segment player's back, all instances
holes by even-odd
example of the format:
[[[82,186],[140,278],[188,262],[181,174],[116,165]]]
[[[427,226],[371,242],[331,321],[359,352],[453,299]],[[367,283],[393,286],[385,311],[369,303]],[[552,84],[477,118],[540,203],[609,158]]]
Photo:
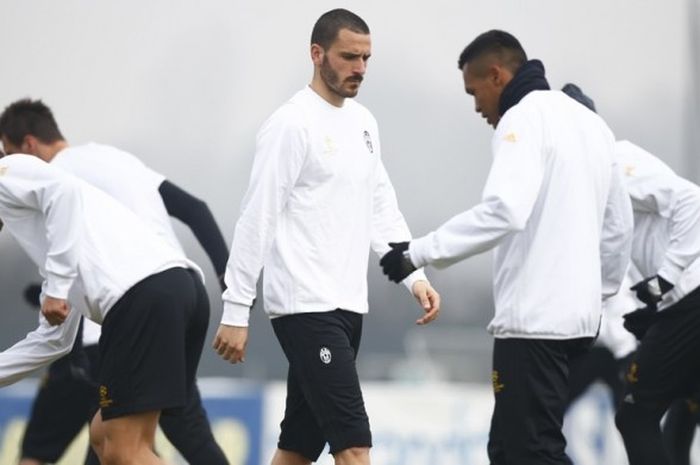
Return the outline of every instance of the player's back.
[[[153,226],[159,234],[173,246],[183,250],[175,235],[169,216],[158,190],[165,177],[146,166],[141,160],[129,153],[110,146],[93,143],[83,145],[69,147],[59,152],[52,161],[52,165],[58,166],[110,195],[128,208],[140,218]]]

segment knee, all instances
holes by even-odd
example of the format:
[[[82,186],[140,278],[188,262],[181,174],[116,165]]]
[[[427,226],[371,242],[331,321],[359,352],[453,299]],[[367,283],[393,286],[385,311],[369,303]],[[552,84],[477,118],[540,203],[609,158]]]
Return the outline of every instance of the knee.
[[[369,448],[365,447],[351,447],[338,452],[334,456],[336,465],[362,465],[369,464]]]

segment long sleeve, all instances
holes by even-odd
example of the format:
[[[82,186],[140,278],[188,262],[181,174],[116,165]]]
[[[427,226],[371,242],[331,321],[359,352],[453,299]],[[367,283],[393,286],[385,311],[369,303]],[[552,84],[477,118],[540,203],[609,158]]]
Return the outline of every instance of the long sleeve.
[[[385,168],[380,159],[377,171],[377,180],[373,199],[371,246],[375,253],[380,257],[389,251],[388,242],[411,241],[411,234],[408,226],[398,206],[396,195]],[[418,269],[403,281],[409,291],[417,280],[427,280],[423,269]]]
[[[645,176],[632,176],[628,177],[627,187],[636,210],[657,214],[669,221],[669,242],[664,255],[663,261],[657,273],[671,283],[677,283],[680,276],[687,267],[694,261],[699,258],[700,248],[700,189],[689,181],[667,172],[650,173]]]
[[[273,243],[278,220],[285,206],[305,161],[307,140],[305,132],[289,109],[284,108],[271,116],[258,133],[256,144],[256,152],[249,185],[242,206],[241,214],[235,228],[231,251],[226,270],[225,279],[227,289],[223,294],[224,308],[221,324],[247,327],[250,309],[256,294],[256,284],[268,253]]]
[[[612,174],[604,216],[600,248],[601,262],[602,294],[603,298],[607,298],[618,292],[630,262],[630,256],[632,248],[633,220],[631,201],[625,187],[623,177],[618,164],[614,163],[612,169]]]
[[[178,219],[184,223],[190,228],[200,244],[207,254],[216,272],[217,276],[221,277],[225,272],[227,259],[229,254],[224,238],[209,208],[205,202],[195,197],[166,179],[161,184],[158,190],[169,215]]]
[[[0,386],[5,386],[18,381],[34,371],[69,353],[73,346],[78,330],[81,316],[79,312],[71,310],[66,320],[60,325],[52,326],[41,316],[39,327],[30,333],[21,341],[0,353]]]
[[[504,118],[499,125],[493,140],[494,159],[483,194],[481,203],[470,209],[453,217],[436,230],[421,238],[411,242],[410,249],[411,258],[416,267],[431,264],[439,268],[446,267],[468,257],[488,250],[496,246],[504,237],[513,232],[522,230],[528,221],[540,191],[544,173],[544,164],[542,158],[541,131],[520,114],[518,118]]]
[[[79,248],[82,231],[81,227],[82,201],[77,181],[34,157],[23,155],[17,155],[8,160],[3,160],[1,164],[6,164],[0,184],[0,198],[7,207],[15,209],[18,215],[25,209],[41,212],[48,245],[44,266],[46,274],[46,285],[43,290],[48,296],[65,299],[78,273]]]

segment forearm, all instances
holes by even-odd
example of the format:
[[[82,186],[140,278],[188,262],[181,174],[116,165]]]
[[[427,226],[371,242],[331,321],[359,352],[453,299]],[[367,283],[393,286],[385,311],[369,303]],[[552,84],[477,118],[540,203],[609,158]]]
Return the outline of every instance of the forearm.
[[[8,385],[18,381],[34,371],[69,353],[71,350],[77,334],[81,315],[75,311],[71,311],[65,322],[57,326],[51,326],[42,318],[40,325],[36,330],[28,334],[25,339],[0,353],[0,386]]]

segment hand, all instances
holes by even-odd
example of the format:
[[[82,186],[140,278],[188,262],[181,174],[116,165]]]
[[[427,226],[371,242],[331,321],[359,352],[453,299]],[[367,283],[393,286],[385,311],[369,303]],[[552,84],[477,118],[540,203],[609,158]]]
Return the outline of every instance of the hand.
[[[70,309],[67,301],[63,299],[59,299],[48,296],[46,296],[41,307],[41,311],[43,315],[49,323],[50,325],[55,326],[62,324],[68,316]]]
[[[381,258],[380,263],[383,269],[383,273],[388,276],[389,280],[399,283],[416,270],[416,268],[411,261],[408,254],[409,242],[402,242],[398,243],[390,243],[388,244],[392,249]]]
[[[425,312],[424,316],[416,320],[416,324],[423,325],[431,322],[438,317],[440,309],[440,296],[430,285],[427,281],[420,280],[413,283],[412,290],[413,294]]]
[[[41,284],[37,283],[31,283],[25,287],[23,292],[23,296],[26,302],[33,307],[37,308],[41,307],[40,298],[42,288]]]
[[[648,306],[637,309],[634,311],[623,315],[624,321],[623,326],[630,332],[635,335],[636,338],[641,341],[650,327],[652,326],[655,321],[656,311],[655,303],[654,306]]]
[[[234,364],[245,361],[245,354],[248,336],[248,327],[241,327],[224,325],[220,325],[214,340],[213,347],[222,358]]]
[[[672,289],[674,285],[657,275],[645,279],[637,283],[629,289],[635,291],[637,298],[642,302],[656,310],[657,303],[661,301],[664,294]]]

